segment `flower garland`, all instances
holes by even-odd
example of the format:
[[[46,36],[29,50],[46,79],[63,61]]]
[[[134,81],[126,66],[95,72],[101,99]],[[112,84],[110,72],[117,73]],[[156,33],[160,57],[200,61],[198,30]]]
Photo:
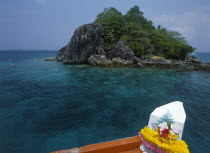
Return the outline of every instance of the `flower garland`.
[[[140,134],[138,134],[141,139],[143,144],[149,149],[157,153],[167,153],[163,151],[152,145],[143,139],[143,138],[140,132],[138,133]]]
[[[149,128],[150,127],[145,127],[141,130],[139,135],[142,140],[143,140],[142,142],[150,149],[156,152],[157,153],[164,153],[164,152],[171,153],[189,153],[188,147],[186,143],[184,141],[180,140],[176,140],[178,137],[178,135],[175,135],[166,128],[162,128],[163,126],[161,127],[156,129],[155,131]],[[162,150],[163,152],[161,152]]]

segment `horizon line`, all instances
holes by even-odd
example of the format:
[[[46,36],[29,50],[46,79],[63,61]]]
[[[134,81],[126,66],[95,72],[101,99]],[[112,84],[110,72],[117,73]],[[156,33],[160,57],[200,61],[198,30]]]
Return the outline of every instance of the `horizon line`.
[[[59,49],[0,49],[0,51],[59,51]]]
[[[0,49],[0,51],[59,51],[59,49]],[[207,51],[194,51],[194,53],[205,53],[209,52],[210,54],[210,50],[205,50]]]

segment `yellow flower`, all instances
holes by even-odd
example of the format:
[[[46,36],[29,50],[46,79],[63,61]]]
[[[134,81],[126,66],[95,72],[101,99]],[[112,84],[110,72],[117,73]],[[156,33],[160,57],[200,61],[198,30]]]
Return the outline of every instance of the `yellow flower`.
[[[168,153],[181,153],[179,152],[185,153],[189,153],[188,147],[184,140],[179,140],[181,141],[175,140],[179,137],[176,135],[174,135],[170,133],[169,134],[168,138],[167,138],[160,136],[159,131],[159,129],[153,130],[148,127],[144,127],[140,132],[141,132],[142,136],[147,142]]]

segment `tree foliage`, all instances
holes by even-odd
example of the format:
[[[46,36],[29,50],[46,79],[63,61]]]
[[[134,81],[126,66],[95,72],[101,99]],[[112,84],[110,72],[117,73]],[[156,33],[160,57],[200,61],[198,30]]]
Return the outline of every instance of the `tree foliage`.
[[[128,46],[133,50],[136,56],[147,55],[151,54],[161,56],[172,59],[185,59],[186,55],[193,52],[195,48],[187,44],[187,42],[185,38],[181,36],[181,34],[175,31],[168,31],[164,28],[162,28],[159,24],[157,28],[153,25],[152,21],[148,20],[143,16],[143,12],[141,12],[138,6],[134,6],[124,15],[115,8],[105,8],[103,12],[98,15],[94,23],[98,23],[102,25],[104,29],[104,33],[103,37],[104,39],[105,45],[110,46],[114,46],[119,40],[123,40],[127,42]]]

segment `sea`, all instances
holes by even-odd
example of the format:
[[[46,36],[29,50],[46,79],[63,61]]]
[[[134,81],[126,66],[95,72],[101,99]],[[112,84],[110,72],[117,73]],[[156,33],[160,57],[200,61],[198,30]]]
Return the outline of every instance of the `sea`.
[[[53,61],[43,61],[48,57],[55,57],[57,51],[24,51],[17,50],[13,51],[0,51],[0,153],[48,153],[54,151],[84,146],[90,144],[108,141],[127,137],[136,136],[141,129],[148,124],[150,114],[155,108],[173,101],[179,101],[183,102],[187,117],[186,119],[183,138],[188,144],[191,153],[205,153],[210,152],[210,72],[198,71],[182,71],[174,69],[134,68],[114,68],[92,67],[85,65],[63,65],[62,63]],[[197,56],[206,62],[210,62],[210,52],[208,53],[197,53]]]

